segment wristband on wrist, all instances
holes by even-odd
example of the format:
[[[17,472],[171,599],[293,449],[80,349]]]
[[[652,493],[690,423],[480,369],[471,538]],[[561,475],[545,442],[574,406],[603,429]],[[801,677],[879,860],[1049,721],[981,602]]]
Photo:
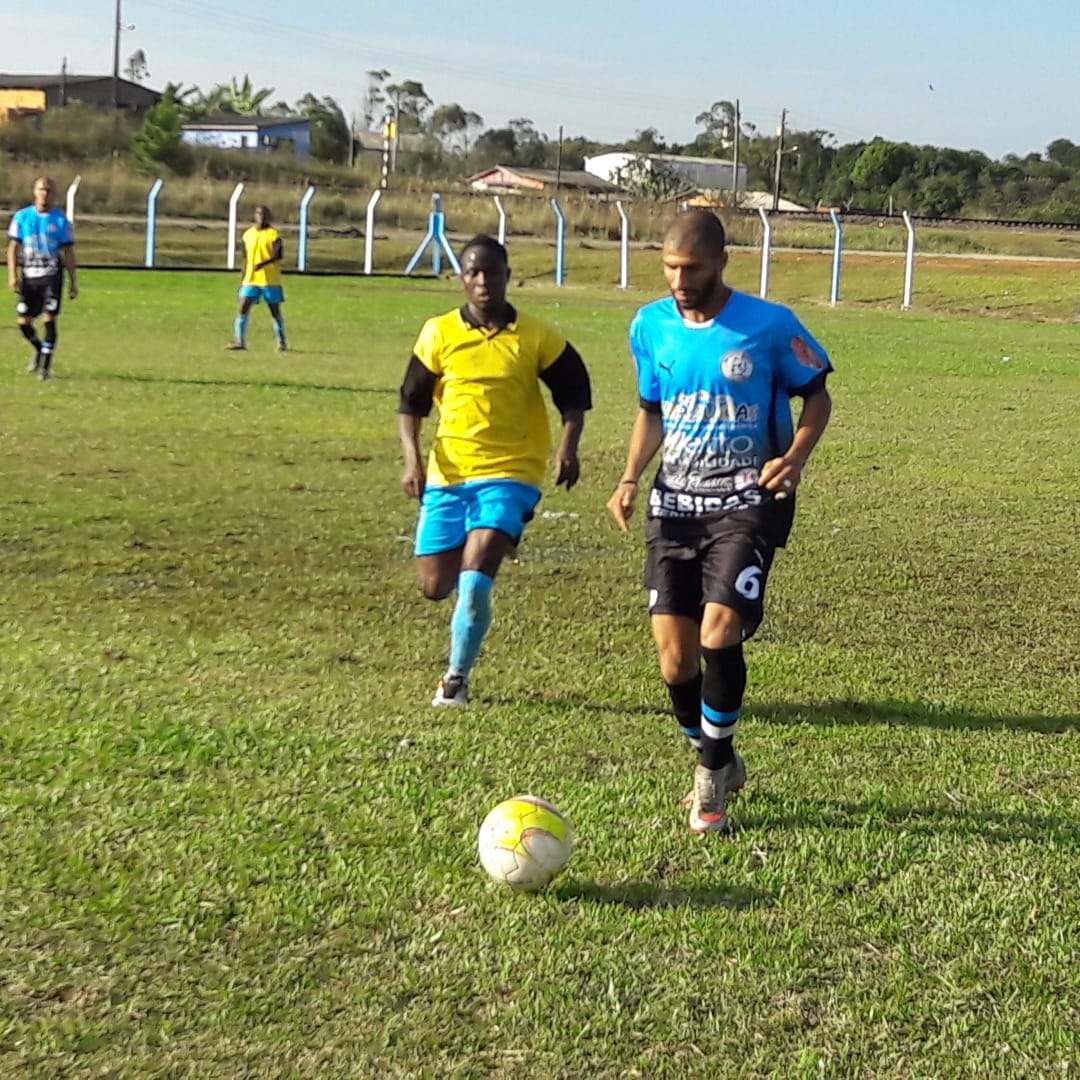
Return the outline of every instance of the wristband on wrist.
[[[625,480],[620,480],[617,486],[638,486],[638,481],[631,479],[623,479]]]

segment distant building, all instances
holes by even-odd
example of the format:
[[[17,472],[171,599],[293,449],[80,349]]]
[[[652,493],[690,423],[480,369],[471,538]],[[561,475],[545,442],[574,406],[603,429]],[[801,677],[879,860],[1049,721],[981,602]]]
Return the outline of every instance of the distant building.
[[[161,93],[126,79],[117,79],[115,83],[111,75],[73,75],[64,73],[48,75],[28,75],[0,73],[0,124],[14,116],[39,114],[76,102],[92,106],[111,109],[114,104],[114,93],[119,108],[126,111],[146,112],[161,100]]]
[[[747,172],[745,164],[738,167],[738,184],[733,186],[734,162],[722,159],[654,153],[640,153],[625,151],[614,151],[585,158],[585,170],[589,173],[615,183],[619,183],[619,178],[632,163],[642,160],[647,170],[658,162],[685,181],[688,187],[703,191],[728,192],[735,186],[739,190],[744,190],[747,183]]]
[[[252,151],[292,151],[298,158],[307,159],[310,154],[310,119],[298,116],[241,116],[233,114],[222,114],[182,124],[181,137],[184,142],[193,145]]]
[[[465,180],[473,189],[498,193],[518,193],[524,191],[550,192],[569,191],[600,196],[619,195],[622,189],[616,184],[583,170],[559,170],[500,165],[496,165]]]

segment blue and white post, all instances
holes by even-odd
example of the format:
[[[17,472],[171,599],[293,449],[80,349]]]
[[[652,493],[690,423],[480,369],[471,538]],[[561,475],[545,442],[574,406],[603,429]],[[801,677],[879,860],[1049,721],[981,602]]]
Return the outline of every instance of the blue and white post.
[[[308,230],[308,220],[309,206],[315,194],[315,186],[309,186],[301,199],[299,210],[299,231],[297,263],[297,267],[300,272],[305,272],[307,268]]]
[[[441,196],[436,192],[432,197],[432,211],[429,215],[428,231],[406,267],[406,274],[411,275],[423,256],[429,244],[432,248],[432,270],[437,277],[441,271],[441,255],[444,251],[456,274],[461,274],[460,264],[445,234],[445,215],[442,210]]]
[[[499,219],[498,231],[497,238],[499,243],[505,246],[506,242],[507,226],[507,215],[500,196],[496,195],[493,197]]]
[[[765,209],[759,207],[759,213],[763,226],[759,296],[766,299],[768,293],[771,252],[772,227]]]
[[[912,309],[913,297],[914,261],[915,253],[915,230],[909,212],[905,210],[902,215],[907,231],[907,242],[904,291],[902,306],[901,310],[908,310]]]
[[[366,210],[364,266],[364,274],[370,276],[373,272],[373,258],[375,223],[375,213],[376,207],[382,195],[382,188],[377,188],[373,192],[368,202]]]
[[[236,234],[237,226],[238,203],[245,186],[243,182],[238,182],[235,187],[229,201],[227,256],[226,265],[229,270],[235,270],[236,266],[237,240]]]
[[[147,223],[146,230],[145,263],[146,268],[153,268],[155,263],[156,222],[157,210],[157,198],[164,184],[163,178],[157,178],[148,193],[147,200]]]
[[[836,210],[832,208],[830,215],[834,229],[834,241],[830,301],[834,307],[839,301],[840,289],[842,246],[843,231],[842,225]]]
[[[75,217],[75,202],[76,196],[81,180],[81,174],[78,174],[74,179],[67,189],[66,198],[66,215],[69,221],[74,225]]]
[[[621,226],[620,251],[620,288],[625,289],[629,287],[629,253],[630,225],[628,216],[624,209],[622,200],[615,201],[615,206],[620,218]]]
[[[556,217],[556,249],[555,282],[556,286],[563,286],[565,278],[565,216],[557,199],[552,198],[550,202]]]

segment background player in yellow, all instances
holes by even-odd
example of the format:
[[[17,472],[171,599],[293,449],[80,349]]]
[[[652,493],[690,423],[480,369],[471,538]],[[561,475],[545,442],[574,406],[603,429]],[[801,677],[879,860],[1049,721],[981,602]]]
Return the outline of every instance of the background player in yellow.
[[[579,479],[578,445],[592,397],[589,377],[580,355],[555,328],[514,308],[506,299],[509,271],[506,248],[488,235],[469,240],[460,256],[466,304],[425,322],[410,358],[400,394],[399,429],[405,465],[400,484],[408,496],[422,500],[415,545],[417,573],[424,597],[443,601],[456,587],[458,596],[451,621],[449,665],[436,690],[432,705],[464,705],[469,699],[469,675],[491,621],[491,588],[502,559],[516,546],[539,501],[551,443],[548,418],[539,384],[545,383],[562,418],[562,436],[555,452],[554,483],[571,488]],[[419,445],[420,426],[435,404],[440,417],[426,471]]]
[[[245,231],[242,237],[244,265],[239,295],[239,306],[234,327],[234,340],[226,349],[233,351],[244,350],[246,346],[246,333],[249,310],[263,299],[267,302],[274,325],[278,352],[284,352],[287,348],[284,323],[281,307],[284,301],[281,267],[283,256],[283,243],[279,233],[272,227],[270,209],[263,204],[254,209],[254,224]]]

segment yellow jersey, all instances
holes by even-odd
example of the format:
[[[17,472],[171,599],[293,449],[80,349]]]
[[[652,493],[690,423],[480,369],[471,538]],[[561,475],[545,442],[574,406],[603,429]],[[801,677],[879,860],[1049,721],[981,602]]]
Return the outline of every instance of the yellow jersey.
[[[567,340],[550,325],[534,317],[513,311],[513,321],[503,328],[490,329],[475,325],[466,306],[426,321],[413,350],[418,361],[437,377],[433,398],[440,415],[428,466],[428,481],[439,486],[479,479],[511,479],[539,486],[543,483],[551,441],[548,417],[540,386],[539,374],[556,361],[567,347]]]
[[[272,258],[275,244],[281,237],[275,228],[269,226],[261,229],[251,226],[243,233],[242,240],[245,252],[245,266],[242,284],[256,286],[281,286],[282,278],[280,263],[275,262],[259,270],[253,269],[256,265]]]

